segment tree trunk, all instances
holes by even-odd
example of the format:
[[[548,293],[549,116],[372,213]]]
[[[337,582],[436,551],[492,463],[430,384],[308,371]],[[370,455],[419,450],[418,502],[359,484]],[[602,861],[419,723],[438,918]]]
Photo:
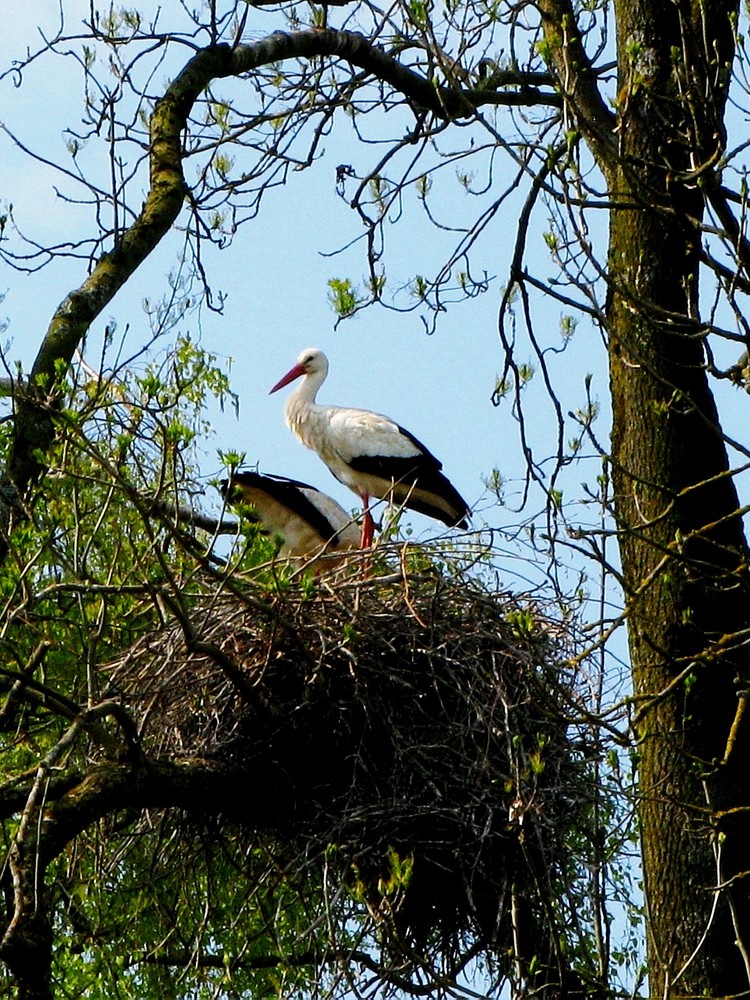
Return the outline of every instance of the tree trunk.
[[[45,896],[44,867],[38,857],[36,834],[32,831],[28,838],[20,834],[8,853],[7,869],[4,874],[6,903],[10,918],[0,944],[0,959],[7,964],[17,985],[17,1000],[52,1000],[51,971],[53,933]]]
[[[648,908],[650,995],[731,995],[750,986],[742,942],[750,946],[750,901],[740,879],[725,891],[718,886],[744,871],[743,854],[750,841],[750,813],[731,813],[731,827],[724,811],[750,807],[750,769],[742,759],[748,740],[735,680],[745,680],[747,655],[737,635],[750,624],[748,557],[737,497],[706,372],[703,340],[697,312],[701,191],[691,173],[717,151],[725,96],[715,79],[732,49],[726,3],[691,24],[689,4],[628,2],[618,5],[621,167],[612,195],[633,205],[613,212],[610,232],[608,324],[613,421],[612,453],[616,516],[625,583],[640,759],[640,818]]]
[[[727,471],[726,455],[702,364],[701,341],[679,327],[673,330],[632,314],[627,296],[614,293],[609,306],[611,377],[614,428],[612,450],[618,528],[629,615],[629,636],[634,685],[637,700],[643,852],[650,916],[650,964],[653,974],[672,982],[699,943],[709,924],[717,875],[712,840],[716,831],[711,809],[750,805],[750,768],[732,778],[738,747],[725,765],[713,766],[724,759],[738,704],[735,676],[743,676],[746,651],[733,648],[731,637],[748,626],[749,595],[745,577],[746,557],[735,489]],[[664,306],[666,289],[681,293],[681,275],[675,273],[674,237],[662,220],[653,219],[651,239],[641,241],[644,216],[621,214],[612,225],[612,281],[628,280],[643,298]],[[710,967],[702,978],[700,955],[685,980],[672,984],[679,993],[731,994],[747,988],[748,981],[723,904],[713,921],[703,953]],[[750,844],[750,821],[737,819],[737,834]],[[663,983],[653,980],[651,993],[663,996]],[[646,273],[653,287],[643,287]]]

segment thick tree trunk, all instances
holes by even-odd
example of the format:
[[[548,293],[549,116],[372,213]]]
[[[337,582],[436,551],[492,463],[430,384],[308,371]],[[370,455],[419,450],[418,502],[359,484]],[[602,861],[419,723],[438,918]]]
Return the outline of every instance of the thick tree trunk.
[[[617,518],[629,616],[629,637],[639,725],[642,842],[650,921],[649,949],[653,994],[733,994],[750,986],[724,899],[713,914],[719,844],[716,809],[750,806],[750,767],[736,769],[739,746],[722,765],[739,703],[735,678],[743,675],[747,651],[735,648],[731,637],[749,626],[750,600],[746,575],[746,554],[736,496],[703,366],[701,340],[684,327],[633,313],[631,296],[614,292],[609,307],[611,374],[614,430],[612,444]],[[675,311],[686,274],[680,272],[690,256],[674,250],[685,241],[659,218],[623,213],[613,221],[611,244],[612,281],[633,290],[644,300]],[[724,844],[724,879],[742,869],[728,857],[738,835],[750,846],[750,816],[737,819],[733,838]],[[746,897],[740,909],[742,926],[750,922]],[[678,976],[697,948],[698,953],[679,981]]]
[[[748,557],[737,497],[706,372],[702,334],[697,318],[698,238],[695,223],[702,215],[702,195],[689,174],[717,152],[724,102],[717,76],[731,50],[727,4],[705,5],[692,24],[690,4],[648,4],[630,1],[618,7],[618,41],[620,52],[620,170],[612,192],[634,207],[613,212],[610,234],[608,324],[613,415],[612,455],[618,531],[625,582],[640,758],[642,848],[648,907],[650,992],[656,996],[736,994],[750,988],[745,949],[750,947],[750,899],[742,877],[750,865],[750,813],[730,811],[750,808],[750,769],[747,765],[747,726],[742,719],[736,679],[747,680],[747,653],[738,636],[750,623]]]

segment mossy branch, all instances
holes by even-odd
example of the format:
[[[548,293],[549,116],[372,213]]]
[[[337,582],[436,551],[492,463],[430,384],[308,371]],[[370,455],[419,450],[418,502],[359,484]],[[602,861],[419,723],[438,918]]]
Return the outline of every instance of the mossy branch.
[[[254,43],[231,46],[217,45],[199,51],[170,85],[154,110],[150,124],[150,189],[140,213],[111,252],[100,257],[87,279],[67,296],[56,310],[35,360],[25,393],[17,393],[13,443],[6,476],[23,496],[45,471],[45,455],[54,438],[53,412],[62,379],[91,324],[172,227],[182,207],[187,189],[183,171],[183,148],[181,138],[196,100],[214,79],[245,74],[267,64],[293,58],[338,57],[366,71],[401,93],[414,107],[444,119],[468,117],[484,104],[560,104],[558,94],[540,91],[546,79],[538,73],[528,78],[516,72],[500,72],[490,88],[480,87],[464,90],[440,85],[403,65],[391,54],[358,33],[326,29],[276,33]],[[521,90],[497,89],[513,85]]]
[[[617,121],[602,96],[597,83],[596,74],[586,53],[574,8],[570,0],[541,0],[538,4],[544,36],[543,54],[548,65],[556,75],[564,103],[571,117],[571,124],[580,130],[604,174],[611,178],[618,165],[618,156],[615,129]]]
[[[22,495],[44,470],[44,456],[54,437],[51,403],[56,400],[58,383],[67,370],[76,350],[92,323],[174,224],[182,206],[185,194],[181,137],[194,102],[214,77],[226,75],[232,54],[228,46],[216,46],[201,51],[190,61],[157,104],[150,122],[150,189],[140,213],[133,224],[124,233],[113,251],[100,257],[88,278],[66,297],[55,312],[32,368],[26,393],[17,397],[13,444],[8,469],[8,476]]]

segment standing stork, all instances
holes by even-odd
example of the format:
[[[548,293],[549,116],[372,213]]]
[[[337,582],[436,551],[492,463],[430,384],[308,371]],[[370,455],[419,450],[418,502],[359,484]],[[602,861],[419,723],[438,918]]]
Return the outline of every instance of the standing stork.
[[[371,546],[374,526],[369,509],[370,497],[385,499],[435,518],[450,526],[466,528],[470,508],[441,471],[442,465],[417,438],[385,416],[366,410],[316,404],[316,396],[328,373],[328,360],[322,351],[309,347],[301,353],[296,364],[269,392],[274,393],[303,375],[303,381],[288,398],[285,408],[286,422],[298,439],[318,454],[336,478],[360,496],[364,509],[361,540],[362,548]]]
[[[221,492],[230,503],[238,496],[253,509],[258,520],[266,532],[281,536],[283,540],[282,555],[292,558],[311,558],[326,553],[336,553],[359,548],[360,529],[350,516],[333,498],[305,483],[279,476],[247,471],[235,471],[231,479],[222,481]]]

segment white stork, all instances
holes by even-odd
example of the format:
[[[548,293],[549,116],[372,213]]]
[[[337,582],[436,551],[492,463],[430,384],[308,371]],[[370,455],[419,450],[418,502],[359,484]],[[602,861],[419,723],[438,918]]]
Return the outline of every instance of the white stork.
[[[265,475],[249,471],[236,471],[232,478],[221,483],[222,493],[231,503],[238,493],[244,502],[252,506],[262,527],[269,533],[280,535],[283,539],[282,554],[290,558],[311,558],[324,552],[335,553],[359,548],[360,529],[347,512],[332,498],[307,484],[275,475]]]
[[[269,392],[275,392],[301,376],[303,381],[288,398],[285,408],[286,422],[298,439],[321,457],[336,478],[361,497],[364,509],[361,542],[363,548],[371,546],[374,526],[369,509],[369,497],[385,499],[435,518],[450,526],[467,527],[468,505],[441,471],[442,465],[418,439],[385,416],[366,410],[316,404],[316,395],[328,373],[328,359],[319,349],[309,348],[301,353],[296,364]]]

